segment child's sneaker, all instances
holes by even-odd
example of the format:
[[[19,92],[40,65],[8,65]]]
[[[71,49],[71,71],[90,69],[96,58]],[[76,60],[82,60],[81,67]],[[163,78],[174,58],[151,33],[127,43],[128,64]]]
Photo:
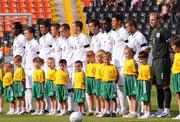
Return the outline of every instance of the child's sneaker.
[[[123,115],[123,118],[133,118],[137,117],[137,114],[136,113],[132,113],[130,112],[129,114],[125,115]]]
[[[19,110],[17,110],[13,113],[15,114],[19,114],[21,112],[20,108]]]
[[[90,112],[86,113],[86,116],[93,116],[95,114],[93,112]]]
[[[147,119],[151,117],[151,115],[149,114],[145,114],[137,118],[140,119]]]
[[[163,112],[159,115],[157,115],[158,118],[165,117],[170,117],[170,112],[167,112],[165,111]]]
[[[102,116],[99,117],[110,117],[110,114],[106,113],[103,113]]]
[[[30,114],[33,115],[38,115],[39,113],[39,111],[37,110],[33,113]]]
[[[109,115],[112,117],[116,117],[116,112],[115,114],[114,112]]]
[[[44,115],[44,113],[45,115],[44,110],[42,110],[37,114],[40,115]]]
[[[26,111],[25,110],[21,110],[18,114],[18,115],[22,115],[26,113]]]
[[[156,117],[162,113],[163,113],[163,109],[158,109],[155,113],[150,116],[152,117]]]
[[[10,110],[12,111],[9,111],[5,114],[10,115],[14,115],[14,110]]]
[[[175,120],[180,120],[180,114],[178,115],[174,118],[171,119]]]

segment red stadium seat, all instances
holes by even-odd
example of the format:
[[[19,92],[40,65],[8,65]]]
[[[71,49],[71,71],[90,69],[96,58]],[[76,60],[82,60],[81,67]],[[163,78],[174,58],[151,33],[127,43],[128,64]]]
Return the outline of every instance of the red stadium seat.
[[[31,3],[35,1],[33,0],[26,0],[27,3],[30,3],[31,1]]]
[[[10,8],[9,12],[12,13],[17,13],[17,9],[15,8]]]
[[[35,5],[31,2],[28,2],[27,4],[27,8],[33,8],[34,6]]]
[[[9,12],[8,8],[3,8],[2,11],[2,13],[8,13]]]
[[[44,18],[48,19],[52,19],[52,14],[50,13],[46,14],[45,14]]]
[[[34,8],[27,8],[27,11],[30,13],[35,13],[35,12]]]
[[[35,1],[35,6],[36,8],[43,7],[42,2],[38,1],[36,3]]]
[[[19,12],[22,13],[27,13],[27,9],[25,8],[19,8]]]
[[[43,19],[44,17],[42,13],[37,13],[39,14],[36,14],[37,19]]]
[[[42,13],[43,13],[43,9],[41,8],[36,8],[36,13],[39,13],[37,14]]]
[[[36,19],[34,18],[32,18],[32,25],[35,25],[36,23]]]
[[[8,2],[8,0],[1,0],[2,3]]]
[[[26,7],[25,3],[21,2],[19,2],[18,5],[19,8],[25,8]]]
[[[44,0],[43,5],[43,7],[50,7],[50,3],[47,1],[46,3]]]
[[[8,7],[7,3],[3,2],[1,4],[2,9],[7,8],[8,8]]]
[[[51,13],[52,12],[51,8],[44,8],[44,12],[47,13]]]
[[[16,8],[16,6],[17,6],[15,2],[11,2],[9,5],[10,8]]]

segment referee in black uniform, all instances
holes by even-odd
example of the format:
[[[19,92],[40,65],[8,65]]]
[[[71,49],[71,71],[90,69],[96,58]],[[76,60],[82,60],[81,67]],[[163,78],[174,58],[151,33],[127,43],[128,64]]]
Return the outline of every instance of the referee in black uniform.
[[[158,111],[154,113],[153,116],[160,117],[165,117],[170,116],[170,108],[171,98],[170,81],[171,63],[170,59],[169,44],[169,40],[171,36],[171,33],[165,28],[161,25],[160,21],[160,17],[158,13],[156,12],[152,12],[150,15],[150,24],[153,30],[152,31],[150,37],[150,44],[152,45],[153,59],[152,69],[153,75],[153,81],[156,85],[157,91]],[[164,101],[165,103],[165,109],[164,106]]]

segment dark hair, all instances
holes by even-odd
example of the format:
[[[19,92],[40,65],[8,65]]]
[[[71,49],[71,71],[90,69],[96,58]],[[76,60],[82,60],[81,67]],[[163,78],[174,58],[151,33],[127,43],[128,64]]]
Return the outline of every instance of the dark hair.
[[[131,51],[133,56],[135,55],[135,51],[131,48],[127,46],[126,48],[125,46],[125,50],[127,50]]]
[[[44,60],[43,59],[39,57],[35,57],[33,60],[33,62],[37,62],[43,64],[44,64]]]
[[[13,65],[9,62],[5,62],[3,66],[8,65],[9,65],[12,70]]]
[[[61,59],[59,62],[59,64],[63,64],[67,65],[67,61],[65,59]]]
[[[76,21],[74,22],[76,26],[80,28],[80,31],[82,31],[83,27],[83,23],[80,21]]]
[[[70,28],[69,24],[65,23],[61,25],[60,28],[63,27],[65,31],[66,30],[70,30]]]
[[[122,21],[120,22],[123,23],[123,17],[118,13],[115,14],[114,15],[113,13],[112,18],[114,18],[118,21]]]
[[[171,41],[171,45],[175,45],[176,47],[180,47],[180,35],[176,35]]]
[[[99,29],[100,27],[100,22],[96,19],[94,18],[90,20],[89,23],[93,23],[94,26],[97,27],[97,25]]]
[[[78,60],[74,63],[76,64],[80,64],[82,67],[83,65],[82,61]]]
[[[40,22],[40,25],[44,25],[46,29],[47,27],[49,30],[50,24],[48,21],[44,20]]]
[[[148,58],[149,55],[147,51],[140,51],[138,55],[138,58]]]
[[[35,28],[31,26],[28,26],[24,29],[31,33],[33,33],[34,37],[35,35]]]
[[[137,24],[135,20],[133,19],[128,19],[125,23],[125,24],[129,24],[131,26],[135,26],[133,27],[137,28]]]
[[[108,52],[103,53],[103,56],[109,56],[107,57],[112,58],[112,54],[111,53],[107,51]]]
[[[20,55],[16,55],[14,58],[14,60],[16,60],[20,62],[22,62],[22,56]]]
[[[59,23],[55,23],[51,25],[51,27],[55,27],[54,28],[59,30],[60,26],[60,24]]]
[[[22,31],[22,24],[19,22],[15,22],[11,25],[14,25],[14,29],[18,30],[20,34],[21,32],[22,34],[23,29]]]
[[[106,17],[104,18],[103,19],[103,20],[110,24],[111,24],[111,21],[110,17]]]

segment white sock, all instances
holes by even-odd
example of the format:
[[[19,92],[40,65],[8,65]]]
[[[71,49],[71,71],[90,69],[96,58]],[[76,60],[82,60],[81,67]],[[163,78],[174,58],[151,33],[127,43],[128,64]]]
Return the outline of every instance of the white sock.
[[[72,93],[68,93],[68,101],[67,99],[68,107],[68,111],[72,111],[73,109],[73,104],[72,100],[73,94]]]
[[[110,114],[110,111],[105,112],[108,114]]]
[[[46,97],[45,100],[45,110],[51,110],[50,102],[50,98],[48,97]]]
[[[123,93],[123,87],[120,87],[117,91],[117,95],[119,102],[119,110],[121,107],[121,111],[125,111],[126,109],[125,104],[126,98]]]
[[[17,107],[17,111],[20,111],[22,109],[19,107]]]
[[[28,108],[29,110],[33,110],[33,103],[32,94],[32,90],[30,88],[26,90],[27,96],[27,102]],[[27,107],[26,106],[26,108],[27,108]]]
[[[89,112],[93,112],[90,110],[89,102],[90,104],[89,96],[86,92],[86,99]]]
[[[0,110],[1,113],[3,111],[1,107]]]

